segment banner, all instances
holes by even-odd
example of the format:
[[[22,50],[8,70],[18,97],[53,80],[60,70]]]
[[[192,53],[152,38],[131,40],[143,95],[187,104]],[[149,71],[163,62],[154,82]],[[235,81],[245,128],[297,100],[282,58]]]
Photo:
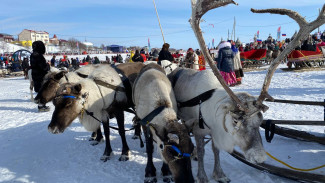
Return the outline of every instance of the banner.
[[[150,39],[148,37],[148,51],[150,54],[151,50],[150,43]]]
[[[281,32],[281,26],[280,26],[277,31],[277,40],[280,41],[281,37],[280,38]]]
[[[212,39],[212,47],[214,50],[214,39]]]
[[[257,32],[257,37],[259,40],[259,29]]]

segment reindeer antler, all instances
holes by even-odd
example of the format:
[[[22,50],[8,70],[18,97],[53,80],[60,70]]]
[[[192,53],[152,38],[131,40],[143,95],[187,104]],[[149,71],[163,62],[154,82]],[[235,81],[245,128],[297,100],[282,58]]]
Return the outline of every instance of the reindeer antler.
[[[266,13],[277,14],[286,15],[288,16],[297,22],[300,28],[300,29],[296,36],[281,53],[271,64],[269,68],[265,79],[263,85],[260,95],[258,98],[257,103],[261,105],[263,101],[267,98],[273,101],[274,99],[268,94],[268,90],[271,80],[272,77],[276,69],[282,60],[296,47],[300,44],[300,40],[308,35],[314,30],[325,23],[325,4],[324,4],[320,13],[316,20],[312,22],[308,23],[300,14],[294,11],[285,9],[270,9],[258,10],[252,9],[250,10],[254,13]]]
[[[210,10],[213,9],[230,4],[234,4],[237,5],[237,3],[232,0],[191,0],[192,10],[192,15],[190,21],[193,30],[196,36],[203,54],[205,59],[209,64],[213,71],[213,72],[221,84],[229,95],[237,104],[239,108],[239,109],[243,110],[247,112],[248,110],[240,100],[227,85],[224,80],[222,76],[214,63],[214,62],[209,53],[204,40],[200,26],[200,21],[203,15]]]

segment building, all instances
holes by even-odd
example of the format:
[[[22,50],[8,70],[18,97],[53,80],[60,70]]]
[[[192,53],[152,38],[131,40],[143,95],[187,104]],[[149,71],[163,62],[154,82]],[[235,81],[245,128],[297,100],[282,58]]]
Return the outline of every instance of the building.
[[[109,45],[111,46],[107,46],[107,49],[112,51],[114,53],[122,53],[124,48],[122,47],[124,46],[114,45]]]
[[[18,40],[21,41],[27,41],[31,40],[32,42],[37,41],[41,41],[45,43],[43,44],[48,44],[49,42],[49,33],[44,31],[37,31],[25,29],[18,35]]]
[[[50,38],[49,41],[52,45],[58,46],[59,45],[59,41],[55,33],[53,37],[54,38]]]
[[[13,41],[14,41],[14,40],[13,36],[8,34],[2,33],[0,33],[0,41],[4,41],[9,43]]]

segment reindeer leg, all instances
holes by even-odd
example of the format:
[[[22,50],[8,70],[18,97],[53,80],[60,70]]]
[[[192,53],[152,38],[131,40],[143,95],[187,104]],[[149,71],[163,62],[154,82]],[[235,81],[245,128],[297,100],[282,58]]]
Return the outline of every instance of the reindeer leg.
[[[213,142],[211,143],[212,145],[212,149],[214,153],[215,162],[214,166],[213,177],[217,182],[222,183],[229,183],[230,181],[230,180],[224,173],[220,165],[219,151],[220,150],[215,147]]]
[[[173,182],[172,174],[169,168],[168,163],[167,165],[164,161],[161,169],[163,177],[163,182],[164,182],[168,183]]]
[[[144,130],[146,143],[147,163],[145,170],[145,176],[144,183],[155,183],[157,182],[156,175],[156,170],[153,163],[153,155],[152,157],[153,151],[153,138],[151,133],[150,130],[144,127],[143,126]],[[149,130],[148,134],[147,131],[147,130]]]
[[[109,119],[106,119],[108,120],[103,122],[104,132],[105,137],[106,141],[106,145],[105,150],[103,155],[100,159],[105,162],[110,159],[111,155],[113,155],[112,150],[110,143],[110,134],[109,123]]]
[[[114,113],[115,117],[116,117],[119,130],[119,134],[121,138],[123,147],[122,148],[122,153],[120,159],[119,157],[119,161],[125,161],[129,160],[129,156],[130,152],[126,139],[125,135],[124,118],[124,112],[121,110],[115,110]]]
[[[195,138],[197,147],[197,151],[198,167],[197,182],[200,183],[208,183],[209,181],[209,180],[204,169],[204,156],[205,150],[204,148],[205,144],[204,140],[204,136],[200,135],[195,135]]]
[[[88,140],[91,141],[92,141],[91,144],[92,145],[94,146],[99,144],[100,143],[104,141],[100,126],[99,127],[96,132],[93,132],[90,139]]]

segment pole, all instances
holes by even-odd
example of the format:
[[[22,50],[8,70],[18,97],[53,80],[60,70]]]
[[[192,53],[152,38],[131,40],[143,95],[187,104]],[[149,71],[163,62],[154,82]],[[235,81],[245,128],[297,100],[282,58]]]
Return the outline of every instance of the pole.
[[[165,44],[165,41],[162,28],[161,25],[159,17],[156,6],[155,1],[156,0],[153,0],[153,2],[155,9],[157,17],[159,24],[162,36],[164,42]]]
[[[229,40],[229,28],[228,31],[228,35],[227,40]]]
[[[236,42],[236,35],[235,37],[236,28],[235,30],[236,24],[236,20],[234,16],[234,40],[232,41]]]

